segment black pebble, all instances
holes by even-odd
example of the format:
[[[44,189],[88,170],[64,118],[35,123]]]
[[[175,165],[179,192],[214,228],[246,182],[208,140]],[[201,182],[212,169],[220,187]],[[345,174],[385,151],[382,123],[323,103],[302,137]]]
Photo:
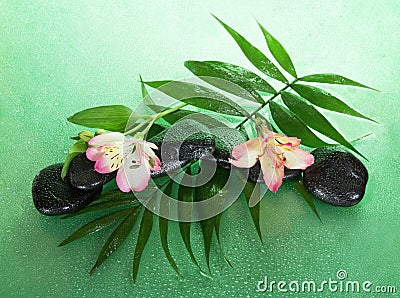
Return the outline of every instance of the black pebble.
[[[107,174],[103,174],[96,172],[94,168],[95,162],[90,161],[86,156],[86,153],[82,153],[75,157],[70,164],[68,172],[68,177],[70,184],[74,187],[84,190],[88,190],[95,189],[105,184],[113,179],[116,175],[116,171]]]
[[[368,179],[368,172],[364,165],[352,154],[342,149],[329,147],[315,149],[312,153],[315,159],[314,164],[305,170],[303,179],[305,186],[310,193],[322,201],[331,205],[346,207],[353,206],[360,202],[364,195],[366,186]]]
[[[45,168],[38,173],[33,180],[32,191],[33,201],[36,208],[39,212],[45,215],[59,215],[77,212],[99,197],[102,191],[102,187],[101,186],[95,189],[87,191],[78,189],[73,187],[68,183],[67,179],[63,180],[61,177],[61,173],[63,164],[55,164]]]
[[[263,177],[261,173],[261,167],[260,162],[257,162],[253,167],[249,169],[248,178],[248,180],[257,183],[264,183]],[[284,175],[283,180],[290,180],[295,178],[301,175],[302,171],[303,170],[294,169],[290,169],[284,168]]]
[[[192,120],[185,120],[174,125],[171,129],[171,131],[164,131],[149,140],[151,142],[158,146],[159,150],[155,150],[156,155],[159,157],[162,163],[160,171],[154,171],[150,174],[152,178],[163,176],[180,168],[189,162],[189,161],[199,159],[214,152],[215,148],[215,142],[213,136],[209,133],[207,133],[208,128],[196,121]]]

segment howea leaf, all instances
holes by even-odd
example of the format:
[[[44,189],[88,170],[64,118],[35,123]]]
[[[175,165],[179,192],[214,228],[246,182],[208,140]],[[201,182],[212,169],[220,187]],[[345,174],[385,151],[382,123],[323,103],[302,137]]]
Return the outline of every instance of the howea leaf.
[[[81,153],[82,153],[86,151],[88,146],[87,142],[86,142],[81,139],[79,139],[70,149],[68,152],[68,153],[64,162],[61,174],[61,178],[64,179],[68,172],[69,166],[73,159]]]
[[[192,261],[199,269],[202,273],[202,270],[197,261],[192,250],[190,238],[191,222],[183,222],[179,222],[180,233],[183,241],[187,250]],[[185,202],[193,202],[193,188],[184,185],[180,185],[178,191],[178,200]],[[184,218],[190,218],[193,209],[186,207],[178,210],[179,217]],[[191,168],[189,167],[186,169],[186,173],[191,176]]]
[[[260,199],[260,185],[253,182],[248,181],[245,186],[243,193],[247,201],[247,205],[249,208],[252,219],[261,242],[263,245],[262,232],[261,234],[260,221],[260,200],[254,207],[250,207],[249,204],[251,197],[255,197],[256,199]]]
[[[220,195],[218,205],[214,206],[216,210],[221,210],[225,202],[224,192],[222,190],[226,183],[229,177],[229,170],[221,168],[217,168],[215,173],[212,179],[206,183],[200,186],[195,188],[195,201],[202,201],[217,195]],[[207,266],[210,273],[210,252],[213,233],[215,228],[216,218],[218,215],[213,217],[205,219],[200,221],[200,223],[203,235],[205,255],[206,259]],[[199,213],[200,218],[203,212],[206,216],[207,211],[209,210],[197,210]],[[204,159],[202,163],[207,163]]]
[[[110,105],[108,106],[101,106],[88,109],[79,112],[71,116],[67,119],[68,121],[78,125],[94,128],[103,129],[113,131],[124,132],[126,124],[130,118],[135,117],[140,118],[139,115],[132,114],[132,110],[126,106],[120,105]]]
[[[190,71],[203,80],[214,86],[231,93],[255,102],[263,104],[264,101],[257,91],[252,86],[247,80],[231,70],[224,67],[220,65],[206,61],[186,61],[184,64]],[[232,84],[225,84],[225,80],[234,83]],[[222,79],[223,81],[219,80],[215,80],[214,78]],[[234,88],[236,84],[241,87]],[[247,93],[242,90],[245,89]],[[250,97],[247,95],[250,94]]]
[[[223,122],[219,120],[218,120],[216,116],[209,116],[203,113],[200,113],[196,111],[187,110],[183,109],[180,109],[176,111],[166,115],[161,118],[168,122],[168,123],[173,124],[180,120],[181,120],[186,117],[190,117],[190,119],[194,120],[207,126],[208,127],[223,127],[228,126]],[[157,105],[153,105],[152,108],[162,111],[163,111],[169,108],[167,107],[159,106]]]
[[[254,66],[267,75],[282,82],[287,83],[287,80],[279,70],[259,49],[255,47],[249,42],[245,38],[232,28],[215,16],[213,16],[228,32],[240,47],[242,51],[248,59]]]
[[[142,78],[140,74],[139,75],[141,86],[142,99],[143,99],[146,106],[154,105],[154,102],[148,92],[146,88]]]
[[[159,227],[161,244],[165,254],[170,264],[179,276],[183,277],[178,268],[170,252],[168,245],[168,228],[169,220],[166,218],[159,216]],[[160,206],[161,214],[165,215],[169,214],[169,200],[164,198],[161,198],[160,202]],[[165,195],[170,196],[171,196],[172,191],[173,181],[171,180],[164,191]]]
[[[146,136],[147,141],[149,139],[150,139],[155,136],[167,128],[165,126],[153,123],[151,127],[147,133]]]
[[[377,91],[379,90],[373,88],[357,82],[340,75],[328,73],[323,73],[325,74],[315,74],[309,75],[299,78],[299,80],[309,82],[323,83],[332,84],[346,85],[359,87],[366,88]]]
[[[204,109],[219,113],[235,116],[244,116],[248,114],[246,110],[222,94],[203,86],[188,82],[178,81],[159,81],[157,82],[143,82],[146,84],[171,97],[188,104]]]
[[[95,201],[96,203],[103,202],[112,202],[119,199],[129,199],[136,200],[135,194],[132,192],[125,193],[118,189],[114,189],[101,194],[101,196]]]
[[[226,256],[223,249],[220,239],[220,227],[222,215],[222,213],[221,213],[216,216],[215,217],[215,230],[216,236],[219,246],[220,249],[223,256],[225,260],[231,268],[232,267],[233,267],[231,263],[227,257]]]
[[[282,92],[281,95],[282,99],[286,106],[302,120],[306,124],[310,127],[316,130],[346,147],[355,152],[361,156],[365,158],[361,153],[340,134],[320,112],[312,105],[307,103],[304,99],[299,96],[292,94],[288,92]]]
[[[59,244],[59,246],[63,246],[71,242],[88,235],[98,231],[110,225],[125,216],[129,214],[133,209],[123,209],[125,210],[120,210],[100,217],[88,223],[80,228],[75,232]]]
[[[93,204],[92,204],[77,212],[70,214],[66,215],[61,219],[65,219],[92,212],[102,211],[108,209],[116,207],[124,206],[129,205],[135,206],[141,204],[136,199],[132,198],[133,199],[116,199],[112,201],[106,201]]]
[[[278,126],[286,135],[291,136],[295,136],[301,139],[302,144],[309,147],[318,148],[329,145],[316,136],[298,116],[284,107],[270,100],[269,104],[271,112],[272,117]]]
[[[296,91],[299,95],[306,99],[313,104],[324,109],[352,116],[369,120],[377,123],[376,121],[370,118],[363,115],[352,108],[336,97],[326,91],[319,88],[307,85],[299,84],[292,85],[292,89]]]
[[[131,211],[128,215],[114,230],[103,246],[101,250],[97,260],[95,264],[90,272],[91,276],[97,268],[115,251],[116,251],[125,240],[133,228],[141,209],[139,206],[135,208],[131,209]]]
[[[142,254],[151,234],[153,223],[153,213],[146,208],[145,209],[142,218],[140,226],[139,232],[135,249],[133,265],[133,279],[135,283],[137,278],[137,277],[141,258]]]
[[[271,53],[276,60],[282,67],[282,68],[290,74],[295,78],[297,78],[297,74],[295,70],[295,68],[292,62],[290,57],[285,49],[278,40],[277,40],[259,23],[258,23],[261,30],[266,40],[268,47],[271,52]]]
[[[298,192],[304,199],[310,207],[321,222],[323,222],[322,221],[314,203],[312,197],[303,184],[301,176],[296,180],[291,180],[292,185],[293,185]]]
[[[277,92],[271,85],[258,75],[251,71],[247,69],[240,66],[225,62],[217,61],[202,61],[209,64],[215,67],[220,67],[225,69],[236,75],[239,78],[245,80],[256,90],[273,94]]]

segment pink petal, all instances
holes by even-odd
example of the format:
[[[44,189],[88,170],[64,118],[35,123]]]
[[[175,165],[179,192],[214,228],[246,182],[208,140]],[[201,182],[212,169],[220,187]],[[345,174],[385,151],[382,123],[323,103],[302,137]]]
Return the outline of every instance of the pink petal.
[[[94,147],[113,144],[114,143],[123,143],[125,138],[125,137],[122,133],[116,132],[113,132],[109,133],[101,134],[99,135],[94,137],[88,142],[89,146]]]
[[[123,191],[127,191],[127,189],[131,189],[137,192],[144,190],[147,186],[150,178],[150,170],[148,162],[144,154],[140,151],[140,147],[137,147],[134,153],[130,154],[126,159],[123,166],[117,174],[117,184],[119,188]],[[120,171],[123,172],[119,175],[118,175]]]
[[[263,173],[263,178],[265,183],[270,190],[276,193],[280,186],[281,186],[284,174],[284,166],[282,162],[279,158],[274,152],[273,150],[268,150],[260,159],[261,168]]]
[[[99,160],[97,159],[101,158],[104,153],[97,147],[88,147],[86,151],[86,155],[89,160],[94,161]]]
[[[229,162],[235,166],[241,168],[249,168],[255,165],[259,157],[262,153],[261,143],[259,138],[252,138],[246,142],[238,145],[233,148],[232,152],[232,156],[235,160],[229,158]]]
[[[97,159],[96,163],[95,164],[95,170],[98,172],[103,174],[112,172],[118,169],[121,165],[121,163],[114,160],[104,155],[101,158]]]
[[[285,162],[285,166],[290,169],[303,169],[303,170],[310,166],[314,163],[314,156],[310,153],[309,152],[289,145],[284,145],[286,146],[276,146],[279,148],[275,149],[280,153],[283,153],[283,155]]]
[[[295,137],[290,137],[282,135],[275,133],[274,132],[274,136],[278,143],[281,144],[291,144],[291,145],[296,147],[300,145],[301,140]]]
[[[123,192],[129,192],[131,191],[131,187],[128,181],[124,170],[122,166],[117,172],[116,181],[118,188]]]

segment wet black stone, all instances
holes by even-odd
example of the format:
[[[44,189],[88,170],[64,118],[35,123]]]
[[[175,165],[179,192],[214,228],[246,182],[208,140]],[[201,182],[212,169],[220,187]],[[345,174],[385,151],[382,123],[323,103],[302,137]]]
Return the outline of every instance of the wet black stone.
[[[261,170],[261,166],[259,162],[257,162],[253,167],[249,169],[248,178],[248,180],[257,183],[264,183],[263,177],[262,174],[260,175]],[[289,169],[285,168],[284,171],[284,175],[283,180],[290,180],[300,176],[303,171],[302,170],[294,169]]]
[[[315,149],[312,153],[315,159],[314,164],[305,170],[303,178],[304,184],[308,191],[318,199],[326,203],[336,206],[348,207],[353,206],[360,202],[364,195],[366,186],[368,179],[368,174],[367,170],[360,160],[359,160],[352,154],[339,148],[329,147]]]
[[[84,190],[90,190],[95,189],[105,184],[115,178],[116,174],[116,171],[107,174],[103,174],[96,172],[94,168],[95,162],[90,161],[86,156],[86,153],[82,153],[75,157],[70,164],[68,172],[68,179],[70,184],[74,187]]]
[[[159,150],[155,150],[156,155],[159,157],[162,163],[160,171],[153,171],[150,175],[154,178],[165,175],[178,169],[192,160],[196,160],[213,153],[215,149],[215,142],[213,136],[208,132],[208,128],[202,124],[192,120],[185,120],[166,131],[162,132],[149,140],[151,142],[158,146]]]
[[[34,205],[39,212],[45,215],[59,215],[77,212],[99,197],[102,191],[102,187],[87,191],[78,189],[73,187],[69,184],[67,179],[63,180],[61,177],[61,173],[63,164],[55,164],[41,170],[34,178],[32,188],[32,193]]]
[[[219,127],[211,129],[212,134],[214,135],[215,143],[215,150],[213,154],[218,166],[228,169],[230,169],[231,165],[228,160],[231,156],[231,153],[234,147],[245,142],[248,138],[243,133],[235,129],[226,127]]]

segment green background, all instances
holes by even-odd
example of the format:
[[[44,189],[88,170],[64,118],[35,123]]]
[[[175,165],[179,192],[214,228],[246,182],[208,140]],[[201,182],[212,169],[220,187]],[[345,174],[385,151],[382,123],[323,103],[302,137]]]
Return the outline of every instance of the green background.
[[[270,296],[256,292],[257,282],[266,276],[277,281],[334,279],[338,270],[347,270],[349,280],[370,281],[375,285],[395,285],[400,292],[399,181],[399,118],[400,5],[398,1],[250,1],[200,1],[196,4],[186,1],[163,2],[107,1],[4,1],[0,1],[0,134],[1,140],[0,297],[59,297],[124,296],[137,297],[218,296]],[[88,273],[108,232],[102,232],[62,248],[57,248],[57,244],[87,220],[83,218],[67,220],[42,216],[32,206],[31,183],[34,176],[41,168],[63,160],[71,142],[68,137],[76,134],[81,128],[67,122],[65,118],[82,109],[105,104],[123,104],[134,107],[140,97],[139,72],[147,80],[181,78],[191,75],[183,66],[184,60],[224,60],[252,68],[231,38],[211,16],[210,11],[235,28],[263,50],[267,48],[254,19],[259,20],[289,51],[300,75],[322,72],[338,73],[379,89],[380,93],[356,88],[326,86],[329,90],[363,113],[379,121],[379,125],[349,117],[326,114],[349,139],[371,132],[373,136],[358,144],[357,148],[370,159],[366,163],[370,176],[364,201],[352,208],[337,208],[315,202],[323,220],[322,225],[306,205],[287,184],[275,195],[270,195],[262,201],[262,231],[266,245],[263,251],[244,205],[238,202],[223,216],[222,241],[226,253],[234,267],[226,266],[214,242],[211,252],[213,278],[203,277],[189,260],[176,225],[170,228],[171,251],[186,279],[180,279],[168,264],[160,245],[158,233],[153,233],[144,254],[137,283],[133,284],[131,277],[134,236],[91,277]],[[200,229],[195,227],[192,234],[194,251],[204,266]],[[317,296],[336,296],[327,291]],[[285,298],[289,294],[272,293]]]

